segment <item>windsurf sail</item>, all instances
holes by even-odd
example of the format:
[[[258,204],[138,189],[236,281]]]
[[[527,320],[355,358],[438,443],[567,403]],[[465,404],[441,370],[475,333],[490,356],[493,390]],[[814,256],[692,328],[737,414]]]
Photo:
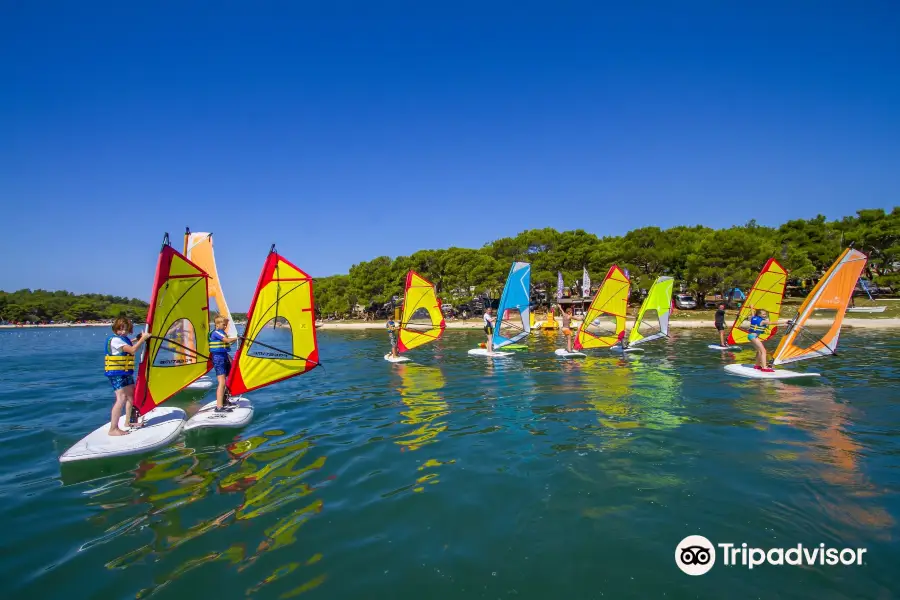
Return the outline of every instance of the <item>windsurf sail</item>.
[[[867,256],[860,251],[848,248],[826,272],[803,302],[794,321],[780,342],[774,354],[774,364],[778,365],[821,356],[827,356],[835,353],[845,312],[853,291],[867,261]],[[806,330],[806,322],[817,309],[831,311],[832,322],[823,336]]]
[[[630,287],[630,280],[623,270],[614,264],[609,270],[592,302],[576,335],[573,346],[577,350],[609,347],[621,342],[624,337],[628,296]]]
[[[411,269],[407,274],[401,315],[398,345],[398,351],[402,353],[438,339],[443,333],[446,326],[441,308],[441,304],[432,283]]]
[[[731,345],[749,343],[748,330],[740,328],[752,317],[755,310],[765,310],[768,314],[769,326],[765,332],[758,336],[761,341],[767,340],[777,332],[777,322],[781,309],[784,292],[787,280],[787,272],[774,258],[770,258],[765,264],[748,294],[732,326],[726,342]]]
[[[303,374],[319,365],[313,297],[313,280],[309,275],[277,253],[273,244],[265,262],[248,312],[246,328],[226,384],[231,395],[237,395]]]
[[[227,305],[222,287],[217,271],[213,248],[212,234],[205,232],[192,232],[187,227],[184,242],[184,256],[203,269],[209,276],[208,287],[209,298],[214,300],[218,314],[229,319],[229,324],[225,332],[228,337],[237,337],[237,330]]]
[[[529,317],[530,309],[530,284],[531,264],[523,262],[513,262],[501,296],[497,316],[497,326],[494,330],[492,343],[495,349],[518,342],[530,334],[531,322]]]
[[[637,317],[628,337],[628,345],[630,346],[648,342],[668,335],[668,326],[671,309],[674,281],[672,277],[664,276],[658,278],[651,287],[639,310]],[[647,316],[656,318],[652,320],[645,320]]]
[[[134,396],[134,405],[141,415],[145,414],[209,371],[212,366],[208,346],[209,331],[207,273],[171,247],[167,233],[158,260],[147,320],[147,329],[153,336],[148,343],[139,367]]]

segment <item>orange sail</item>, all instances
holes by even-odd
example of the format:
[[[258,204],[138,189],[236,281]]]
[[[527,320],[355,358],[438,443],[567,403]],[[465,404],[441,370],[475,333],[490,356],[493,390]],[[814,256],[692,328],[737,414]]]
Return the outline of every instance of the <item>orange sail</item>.
[[[400,326],[398,345],[399,352],[404,352],[438,339],[443,333],[446,327],[440,303],[432,283],[411,269],[407,275]]]
[[[617,265],[613,265],[609,270],[599,290],[593,300],[575,337],[574,346],[575,350],[610,347],[621,342],[624,337],[626,320],[627,303],[630,287],[630,279]],[[612,331],[606,331],[607,327],[602,322],[594,323],[604,317],[612,317],[614,322]]]
[[[230,394],[236,395],[302,374],[319,365],[315,321],[312,280],[310,276],[278,254],[273,246],[264,265],[247,317],[247,323],[242,342],[237,352],[227,383]]]
[[[184,256],[202,268],[209,276],[208,288],[210,299],[214,300],[218,314],[229,319],[229,323],[225,332],[228,337],[237,337],[236,327],[231,318],[217,270],[213,247],[212,233],[203,232],[191,232],[188,227],[185,234],[184,247]]]
[[[787,278],[787,272],[774,258],[770,258],[764,266],[747,296],[733,324],[726,343],[731,345],[748,343],[748,331],[741,328],[745,321],[751,318],[754,309],[762,309],[767,312],[770,325],[765,332],[759,335],[760,341],[765,341],[774,335],[777,330],[776,323],[780,314]]]
[[[867,261],[867,256],[860,251],[848,248],[826,272],[803,302],[791,327],[781,340],[775,352],[773,363],[778,365],[821,356],[827,356],[835,353],[845,312],[858,279]],[[827,310],[833,312],[833,320],[826,333],[820,336],[805,329],[806,323],[815,310]]]
[[[147,344],[136,381],[134,405],[141,414],[145,414],[209,371],[212,366],[208,346],[209,333],[207,275],[202,269],[172,248],[167,234],[158,261],[147,321],[147,329],[153,336]]]

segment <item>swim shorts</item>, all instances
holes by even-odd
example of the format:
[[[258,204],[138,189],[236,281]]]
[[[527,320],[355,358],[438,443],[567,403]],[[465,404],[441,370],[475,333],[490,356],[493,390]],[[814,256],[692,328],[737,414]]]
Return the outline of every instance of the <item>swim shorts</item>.
[[[755,333],[749,333],[748,336],[748,340],[752,340],[757,338],[759,334]]]
[[[212,353],[213,365],[217,376],[230,374],[231,362],[229,355],[226,353]]]
[[[124,375],[120,376],[115,376],[107,377],[114,390],[118,390],[133,384],[134,386],[135,382],[134,377],[131,375]]]
[[[493,327],[489,325],[486,324],[484,327],[484,332],[489,335],[493,334]]]
[[[394,332],[389,332],[389,336],[390,342],[392,348],[397,346],[396,336],[395,336]]]
[[[564,335],[568,336],[572,335],[573,332],[572,331],[569,327],[565,327],[562,331]]]
[[[723,331],[725,328],[724,323],[715,323],[715,326],[716,330],[721,331]]]

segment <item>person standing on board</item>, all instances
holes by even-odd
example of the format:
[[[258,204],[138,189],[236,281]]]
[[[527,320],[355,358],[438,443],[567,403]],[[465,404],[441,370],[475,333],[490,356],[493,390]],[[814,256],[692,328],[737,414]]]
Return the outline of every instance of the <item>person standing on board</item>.
[[[229,354],[229,348],[238,339],[234,337],[227,337],[225,331],[230,320],[220,314],[214,318],[215,330],[209,334],[209,343],[210,353],[216,374],[218,385],[216,395],[216,407],[215,412],[220,413],[232,408],[234,404],[225,401],[226,385],[226,380],[231,368],[231,360]]]
[[[398,346],[395,332],[397,328],[396,324],[392,317],[389,317],[386,324],[386,328],[389,334],[389,338],[391,347],[391,357],[396,358],[399,356],[398,351]]]
[[[560,315],[562,332],[566,339],[567,352],[572,353],[573,351],[573,332],[571,328],[571,322],[573,318],[572,309],[564,310],[561,305],[557,304]]]
[[[754,310],[754,316],[751,317],[748,335],[748,339],[756,350],[756,363],[755,368],[764,372],[774,372],[774,369],[766,367],[767,352],[765,347],[759,336],[765,333],[769,327],[768,312],[762,309]]]
[[[723,302],[718,304],[718,308],[715,313],[714,325],[720,336],[720,346],[726,347],[725,336],[724,337],[726,313],[725,309],[726,306]]]
[[[129,432],[118,427],[118,422],[124,405],[126,418],[130,425],[137,426],[137,422],[132,422],[130,417],[132,412],[134,395],[134,356],[138,349],[150,338],[150,334],[146,331],[141,334],[137,341],[133,343],[127,335],[133,332],[133,322],[124,317],[118,317],[114,322],[111,328],[115,335],[110,337],[106,341],[106,347],[104,365],[105,374],[115,393],[115,400],[111,413],[110,428],[108,432],[110,436],[120,436]]]
[[[494,330],[495,322],[491,314],[491,307],[486,307],[483,317],[484,323],[484,332],[487,334],[486,349],[488,353],[493,352],[493,343],[492,339]]]

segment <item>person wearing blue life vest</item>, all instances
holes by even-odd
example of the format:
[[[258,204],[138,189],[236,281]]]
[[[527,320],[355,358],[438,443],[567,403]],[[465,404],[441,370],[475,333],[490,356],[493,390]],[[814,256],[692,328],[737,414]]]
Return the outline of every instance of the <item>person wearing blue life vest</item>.
[[[216,407],[215,412],[222,412],[230,409],[233,405],[225,400],[226,380],[231,368],[231,360],[229,354],[230,347],[238,339],[234,337],[228,337],[225,331],[230,321],[227,317],[219,315],[215,317],[214,322],[216,328],[209,335],[209,348],[218,383],[216,395]]]
[[[759,336],[767,332],[770,324],[767,311],[762,309],[754,310],[754,316],[751,317],[748,332],[748,339],[756,350],[756,363],[755,368],[764,372],[774,372],[774,369],[768,367],[766,362],[767,356],[767,351]]]
[[[144,331],[134,343],[128,336],[133,330],[133,322],[125,317],[118,317],[114,322],[111,328],[114,334],[106,340],[105,349],[104,372],[115,393],[115,400],[111,413],[109,436],[116,436],[126,435],[129,431],[120,428],[118,424],[124,406],[127,423],[133,427],[139,426],[132,413],[133,407],[135,381],[134,376],[134,355],[150,336],[149,332]]]

